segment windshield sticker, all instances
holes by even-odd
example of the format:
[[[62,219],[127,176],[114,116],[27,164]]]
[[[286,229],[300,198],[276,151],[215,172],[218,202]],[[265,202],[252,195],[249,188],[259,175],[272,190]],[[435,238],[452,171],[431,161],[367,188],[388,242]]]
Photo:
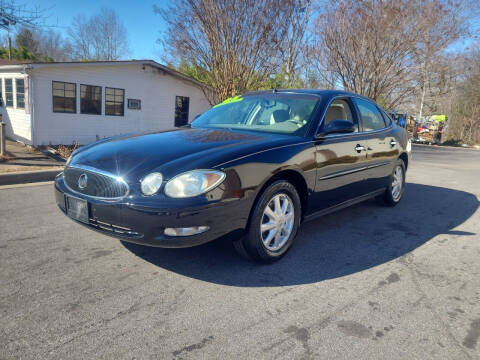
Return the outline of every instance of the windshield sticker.
[[[214,106],[213,107],[213,108],[228,104],[242,101],[243,99],[242,95],[237,95],[237,96],[229,98],[218,104]]]

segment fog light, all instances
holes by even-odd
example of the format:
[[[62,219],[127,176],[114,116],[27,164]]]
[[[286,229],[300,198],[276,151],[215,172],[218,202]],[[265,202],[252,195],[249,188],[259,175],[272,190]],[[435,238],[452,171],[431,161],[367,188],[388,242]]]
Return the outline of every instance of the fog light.
[[[211,228],[208,226],[193,226],[195,227],[174,228],[165,228],[164,233],[165,235],[170,236],[189,236],[199,234],[207,231]]]

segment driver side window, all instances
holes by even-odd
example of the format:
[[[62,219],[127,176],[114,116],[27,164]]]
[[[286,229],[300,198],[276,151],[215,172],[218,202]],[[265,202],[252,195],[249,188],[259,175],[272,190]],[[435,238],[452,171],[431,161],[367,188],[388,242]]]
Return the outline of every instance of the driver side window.
[[[355,132],[358,132],[358,125],[355,121],[349,104],[346,100],[342,99],[337,99],[332,102],[329,107],[325,115],[324,122],[324,127],[328,126],[332,120],[343,120],[351,122],[355,128]]]

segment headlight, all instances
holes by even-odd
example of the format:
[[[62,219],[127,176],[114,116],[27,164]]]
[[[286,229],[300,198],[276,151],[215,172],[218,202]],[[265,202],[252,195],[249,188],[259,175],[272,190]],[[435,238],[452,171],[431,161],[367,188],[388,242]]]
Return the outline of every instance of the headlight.
[[[66,165],[66,166],[70,166],[69,165],[72,159],[72,155],[71,154],[67,160]]]
[[[158,191],[162,184],[163,178],[162,174],[161,174],[157,172],[153,172],[155,173],[151,173],[144,177],[141,181],[141,190],[143,194],[148,196],[154,194]]]
[[[165,194],[170,197],[175,198],[182,198],[193,197],[204,193],[219,185],[225,179],[225,173],[214,170],[194,170],[176,176],[169,181],[167,183],[165,187]]]

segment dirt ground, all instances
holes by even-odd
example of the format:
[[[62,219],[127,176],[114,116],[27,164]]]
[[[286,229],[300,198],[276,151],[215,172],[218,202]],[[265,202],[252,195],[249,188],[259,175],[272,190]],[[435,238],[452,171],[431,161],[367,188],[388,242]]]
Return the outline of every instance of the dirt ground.
[[[48,156],[34,148],[11,140],[7,140],[6,149],[7,156],[0,160],[0,173],[17,172],[24,171],[47,170],[60,169],[64,167],[64,161],[61,161]]]

